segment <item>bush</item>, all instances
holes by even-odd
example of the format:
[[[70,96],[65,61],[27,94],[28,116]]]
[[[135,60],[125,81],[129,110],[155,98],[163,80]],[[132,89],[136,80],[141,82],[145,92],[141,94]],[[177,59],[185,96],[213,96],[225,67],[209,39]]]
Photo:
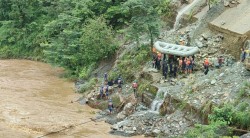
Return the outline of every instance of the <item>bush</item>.
[[[188,131],[185,135],[186,138],[214,138],[229,134],[229,131],[226,126],[226,122],[220,121],[215,121],[217,122],[213,122],[209,125],[205,125],[197,124],[196,123],[195,128],[194,128]]]
[[[91,79],[87,82],[81,85],[80,87],[80,91],[78,92],[82,93],[86,92],[86,91],[94,88],[96,84],[97,80],[97,78],[93,78]]]
[[[213,109],[213,113],[210,115],[209,116],[209,120],[213,122],[220,121],[226,122],[227,124],[231,124],[232,122],[234,110],[233,111],[233,106],[229,104],[228,104],[226,105],[225,105],[221,108],[216,107]]]
[[[80,72],[79,77],[83,79],[89,79],[89,78],[95,67],[95,63],[92,63],[91,65],[83,67]]]
[[[144,63],[148,60],[150,56],[149,55],[150,50],[149,46],[143,45],[137,50],[131,51],[125,54],[121,58],[117,63],[117,66],[115,71],[109,72],[110,79],[117,79],[118,75],[121,74],[124,80],[124,81],[131,82],[136,79],[135,76],[136,73],[143,67]]]
[[[139,88],[138,89],[139,93],[145,92],[149,92],[150,93],[154,96],[156,96],[158,89],[158,88],[150,84],[152,83],[150,82],[141,81],[140,83],[139,81]]]

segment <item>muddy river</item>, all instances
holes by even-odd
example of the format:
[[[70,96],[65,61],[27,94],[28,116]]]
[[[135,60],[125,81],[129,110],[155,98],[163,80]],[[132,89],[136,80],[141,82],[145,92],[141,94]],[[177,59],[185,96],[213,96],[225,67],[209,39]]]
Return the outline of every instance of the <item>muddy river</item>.
[[[97,138],[115,138],[120,136],[109,135],[110,126],[102,121],[92,122],[90,118],[95,117],[94,113],[97,111],[85,105],[81,105],[77,103],[70,103],[76,100],[81,96],[74,92],[74,83],[59,77],[62,72],[62,69],[54,68],[49,65],[44,63],[25,60],[0,60],[0,138],[27,138],[40,137],[47,133],[63,129],[83,122],[90,121],[88,123],[77,126],[70,129],[67,129],[59,133],[46,136],[44,137],[57,138],[76,138],[80,137]]]

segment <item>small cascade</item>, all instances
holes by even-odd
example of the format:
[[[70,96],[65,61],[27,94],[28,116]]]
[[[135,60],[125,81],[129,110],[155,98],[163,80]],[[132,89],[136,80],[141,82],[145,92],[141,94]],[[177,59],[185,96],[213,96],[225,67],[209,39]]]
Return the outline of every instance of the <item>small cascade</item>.
[[[186,6],[178,12],[177,17],[176,15],[176,19],[174,25],[174,30],[177,30],[179,26],[180,22],[181,19],[184,14],[185,13],[189,10],[194,8],[195,5],[196,7],[197,3],[198,5],[200,1],[204,1],[202,0],[194,0],[193,2]]]
[[[161,106],[167,93],[167,90],[163,90],[162,88],[158,90],[156,96],[151,105],[151,111],[155,111],[159,113],[160,106]]]

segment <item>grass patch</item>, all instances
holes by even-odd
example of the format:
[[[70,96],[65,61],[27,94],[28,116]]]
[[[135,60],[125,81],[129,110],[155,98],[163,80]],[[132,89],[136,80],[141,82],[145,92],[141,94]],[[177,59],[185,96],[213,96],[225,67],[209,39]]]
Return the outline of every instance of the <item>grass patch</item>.
[[[108,109],[108,100],[102,99],[95,101],[95,103],[93,103],[92,107],[97,109],[104,110]],[[121,102],[120,99],[118,95],[114,95],[112,97],[111,96],[112,102],[114,106],[115,107],[119,106]]]
[[[80,88],[79,93],[83,93],[94,88],[96,84],[97,80],[98,82],[97,78],[91,78],[89,81],[81,85]]]
[[[243,86],[241,87],[238,93],[238,97],[239,99],[242,98],[249,98],[250,96],[250,83],[248,82],[244,82]]]
[[[138,91],[139,89],[139,94],[145,92],[152,94],[154,96],[156,96],[158,89],[158,88],[150,84],[153,84],[151,82],[143,81],[141,82],[139,82],[139,86]]]
[[[119,61],[117,61],[117,65],[115,69],[110,72],[109,73],[109,78],[115,80],[119,74],[121,74],[124,80],[128,81],[126,82],[131,82],[136,79],[135,76],[136,73],[138,73],[138,71],[142,69],[143,65],[149,60],[150,56],[150,47],[146,45],[142,45],[136,50],[132,50],[129,52],[123,55]]]

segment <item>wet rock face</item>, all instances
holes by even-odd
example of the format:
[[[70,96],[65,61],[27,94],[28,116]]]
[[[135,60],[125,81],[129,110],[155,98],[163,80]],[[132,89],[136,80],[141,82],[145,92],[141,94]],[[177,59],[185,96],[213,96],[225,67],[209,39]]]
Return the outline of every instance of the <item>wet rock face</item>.
[[[121,112],[117,114],[117,118],[119,119],[123,119],[133,113],[135,109],[134,105],[132,103],[127,103],[124,107],[122,112],[121,110]]]
[[[151,74],[147,72],[144,72],[140,74],[140,78],[143,79],[150,81],[154,80],[153,79],[153,78],[152,74]],[[157,72],[159,72],[155,69],[150,70],[152,71],[155,72],[153,71]]]
[[[167,94],[167,96],[166,96],[164,101],[160,107],[160,114],[165,115],[166,114],[170,114],[174,112],[175,110],[175,109],[172,104],[172,103],[171,99],[172,101],[171,95]]]
[[[151,107],[150,106],[154,99],[154,96],[152,94],[148,93],[143,93],[142,98],[143,96],[142,100],[142,104],[143,102],[147,107]]]

